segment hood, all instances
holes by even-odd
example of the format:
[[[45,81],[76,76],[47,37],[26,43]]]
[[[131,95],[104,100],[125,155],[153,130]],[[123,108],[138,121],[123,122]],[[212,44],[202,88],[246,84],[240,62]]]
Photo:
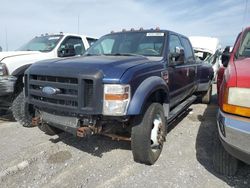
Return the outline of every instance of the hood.
[[[36,51],[12,51],[10,52],[0,52],[0,62],[5,63],[7,67],[10,74],[11,74],[18,68],[28,64],[31,64],[38,61],[46,59],[54,58],[54,54],[49,52],[50,53],[45,52],[47,53]]]
[[[250,88],[250,73],[249,75],[250,69],[250,58],[242,58],[244,59],[239,59],[234,62],[236,71],[237,79],[237,87],[241,87]]]
[[[127,69],[144,64],[150,62],[146,57],[140,56],[86,56],[82,57],[79,57],[63,59],[50,60],[39,62],[33,65],[28,69],[30,74],[49,74],[64,75],[62,74],[71,75],[88,75],[91,73],[101,72],[103,75],[103,79],[108,78],[108,80],[112,80],[115,82],[119,82],[119,80]]]
[[[9,51],[7,52],[0,52],[0,61],[1,61],[6,58],[14,57],[18,56],[27,55],[40,53],[42,52],[36,51]]]

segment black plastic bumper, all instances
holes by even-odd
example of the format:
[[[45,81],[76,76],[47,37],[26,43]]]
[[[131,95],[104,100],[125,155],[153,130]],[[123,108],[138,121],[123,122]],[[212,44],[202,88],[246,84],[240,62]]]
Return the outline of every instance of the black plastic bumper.
[[[0,108],[6,108],[10,106],[12,102],[12,98],[14,90],[14,86],[16,82],[16,78],[15,77],[11,77],[1,78],[0,76]]]
[[[226,151],[236,158],[250,165],[250,156],[249,154],[244,152],[239,149],[232,146],[227,143],[222,139],[220,139],[222,144]]]

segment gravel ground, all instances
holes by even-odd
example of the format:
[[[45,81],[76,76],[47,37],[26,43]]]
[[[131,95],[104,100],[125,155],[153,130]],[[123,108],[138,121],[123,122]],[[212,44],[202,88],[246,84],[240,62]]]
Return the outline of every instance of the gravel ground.
[[[1,116],[0,121],[0,187],[92,187],[201,187],[250,187],[250,166],[242,164],[236,176],[232,177],[228,177],[217,174],[213,169],[211,159],[214,134],[216,130],[216,124],[215,120],[217,108],[216,103],[216,96],[214,95],[212,104],[208,105],[200,104],[194,104],[175,122],[169,128],[169,132],[161,155],[158,161],[152,166],[147,166],[133,162],[130,143],[121,141],[113,141],[108,138],[101,136],[94,136],[87,139],[82,139],[74,137],[66,133],[54,136],[50,136],[46,135],[37,128],[25,128],[12,120],[7,116]]]

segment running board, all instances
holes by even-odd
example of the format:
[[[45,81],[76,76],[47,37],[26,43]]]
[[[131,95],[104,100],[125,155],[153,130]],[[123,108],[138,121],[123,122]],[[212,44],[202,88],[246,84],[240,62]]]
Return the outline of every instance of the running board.
[[[189,107],[197,98],[197,96],[193,95],[187,99],[183,102],[181,103],[170,111],[169,116],[167,119],[167,121],[168,123],[172,121],[175,118],[182,112],[183,112],[183,109],[185,109]]]

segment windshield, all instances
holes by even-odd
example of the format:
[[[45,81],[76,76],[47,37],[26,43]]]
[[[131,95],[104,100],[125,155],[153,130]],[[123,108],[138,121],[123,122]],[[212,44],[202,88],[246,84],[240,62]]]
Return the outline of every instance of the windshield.
[[[242,42],[241,41],[241,45],[239,49],[238,55],[241,57],[250,57],[250,31],[248,31],[245,35],[245,36]]]
[[[26,44],[17,50],[20,51],[35,51],[48,52],[53,50],[62,37],[62,35],[49,35],[47,36],[42,36],[33,38],[33,39]]]
[[[161,32],[125,32],[123,33],[117,33],[111,34],[104,36],[101,38],[90,47],[85,54],[86,55],[116,55],[114,56],[121,55],[139,55],[148,56],[161,57],[164,44],[165,35]]]

